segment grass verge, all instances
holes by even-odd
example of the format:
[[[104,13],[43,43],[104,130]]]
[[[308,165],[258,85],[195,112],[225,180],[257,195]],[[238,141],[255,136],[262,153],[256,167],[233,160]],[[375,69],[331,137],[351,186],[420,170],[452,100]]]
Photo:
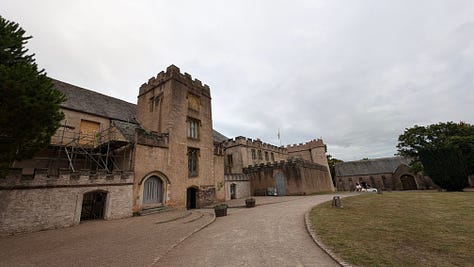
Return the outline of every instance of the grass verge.
[[[393,192],[381,194],[365,193],[355,197],[342,198],[342,208],[332,208],[330,202],[319,205],[312,209],[310,216],[312,227],[325,245],[347,262],[359,266],[474,266],[474,192]]]

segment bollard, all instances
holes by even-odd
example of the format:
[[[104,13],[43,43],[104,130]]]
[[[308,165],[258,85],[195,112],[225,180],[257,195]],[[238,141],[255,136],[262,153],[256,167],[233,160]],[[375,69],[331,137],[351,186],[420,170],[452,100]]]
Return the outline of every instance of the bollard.
[[[340,207],[342,207],[341,202],[340,196],[334,196],[333,199],[332,203],[332,207],[342,208]]]
[[[382,189],[380,186],[377,191],[377,194],[383,194]]]

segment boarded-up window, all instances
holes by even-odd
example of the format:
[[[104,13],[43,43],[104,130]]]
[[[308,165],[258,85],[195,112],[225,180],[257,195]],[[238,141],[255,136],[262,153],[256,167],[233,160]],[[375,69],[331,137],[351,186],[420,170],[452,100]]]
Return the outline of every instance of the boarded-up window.
[[[98,134],[100,129],[100,124],[101,123],[92,121],[86,120],[81,120],[80,127],[80,135],[79,144],[84,145],[94,145],[95,137],[96,139],[96,134]]]

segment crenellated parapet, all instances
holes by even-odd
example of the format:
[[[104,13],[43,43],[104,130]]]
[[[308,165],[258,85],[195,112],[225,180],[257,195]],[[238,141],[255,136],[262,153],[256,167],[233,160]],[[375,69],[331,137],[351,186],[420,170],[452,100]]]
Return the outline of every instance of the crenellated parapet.
[[[189,88],[196,91],[205,96],[210,97],[210,89],[208,85],[203,83],[197,79],[193,79],[191,75],[187,73],[182,74],[177,66],[171,64],[166,70],[166,72],[161,71],[156,77],[151,77],[148,81],[141,86],[139,92],[139,96],[151,90],[172,79],[184,84]]]
[[[4,178],[0,179],[0,190],[25,189],[50,188],[69,187],[105,186],[122,185],[133,185],[134,175],[133,171],[113,171],[112,173],[108,173],[104,170],[94,171],[88,170],[72,171],[68,169],[59,169],[59,175],[48,175],[48,168],[36,168],[33,175],[22,175],[22,168],[11,168],[9,174]]]
[[[262,142],[260,139],[255,139],[247,138],[242,136],[238,136],[233,139],[229,139],[229,140],[223,142],[224,148],[228,148],[236,146],[243,146],[270,151],[282,154],[287,154],[288,152],[286,148],[277,146],[267,143]]]
[[[278,169],[288,167],[302,167],[310,169],[314,169],[327,172],[328,170],[325,166],[315,163],[310,162],[305,160],[294,158],[293,159],[281,160],[281,161],[266,163],[257,164],[249,166],[243,169],[243,172],[246,174],[254,172],[259,172],[263,170],[274,169]]]
[[[224,179],[226,181],[248,181],[251,179],[245,174],[225,174]]]
[[[289,145],[285,146],[289,153],[297,151],[314,149],[315,148],[323,147],[325,146],[322,139],[313,139],[313,140],[303,143]]]

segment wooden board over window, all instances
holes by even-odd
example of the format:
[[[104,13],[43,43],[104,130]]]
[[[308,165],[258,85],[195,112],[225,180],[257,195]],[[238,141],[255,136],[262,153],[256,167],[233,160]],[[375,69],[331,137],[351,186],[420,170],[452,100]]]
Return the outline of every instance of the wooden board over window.
[[[81,120],[80,127],[80,135],[79,144],[84,145],[88,144],[93,145],[94,143],[95,137],[98,132],[99,132],[100,128],[100,123],[98,122],[91,121],[85,120]]]

